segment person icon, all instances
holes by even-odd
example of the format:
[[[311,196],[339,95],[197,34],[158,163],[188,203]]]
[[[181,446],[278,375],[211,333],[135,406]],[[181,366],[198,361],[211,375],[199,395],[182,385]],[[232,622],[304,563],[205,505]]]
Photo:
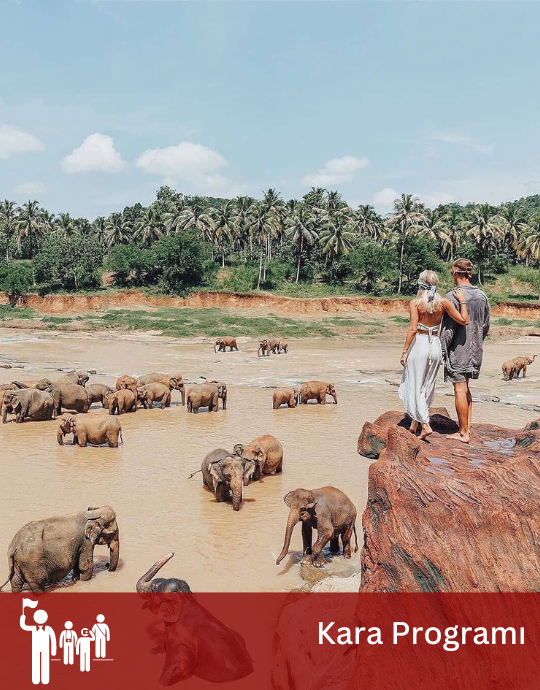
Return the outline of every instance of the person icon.
[[[91,642],[95,639],[94,633],[86,628],[81,629],[81,636],[77,639],[76,648],[80,658],[80,671],[90,671]]]
[[[53,629],[45,624],[48,619],[48,615],[45,610],[39,609],[34,613],[33,618],[36,625],[26,625],[26,618],[23,607],[23,612],[20,619],[20,626],[23,630],[32,631],[32,684],[49,684],[50,655],[56,656],[56,637]]]
[[[93,626],[92,631],[95,636],[95,658],[105,658],[106,654],[106,642],[110,640],[110,631],[108,625],[104,622],[106,617],[102,614],[98,614],[96,619],[97,623]]]
[[[74,652],[77,640],[77,635],[72,629],[73,625],[71,621],[65,621],[65,630],[61,633],[59,641],[59,647],[64,649],[63,660],[64,664],[74,664]]]

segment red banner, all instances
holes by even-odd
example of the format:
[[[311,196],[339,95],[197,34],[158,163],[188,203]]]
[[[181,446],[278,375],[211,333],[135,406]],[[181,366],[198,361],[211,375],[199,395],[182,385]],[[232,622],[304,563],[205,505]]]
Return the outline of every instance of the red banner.
[[[540,689],[540,595],[528,594],[207,594],[154,594],[144,601],[138,594],[5,594],[0,597],[0,663],[3,683],[21,689],[47,684],[52,688],[153,688],[177,684],[187,688],[208,688],[210,682],[241,689],[348,690],[370,688],[378,690],[437,690]]]

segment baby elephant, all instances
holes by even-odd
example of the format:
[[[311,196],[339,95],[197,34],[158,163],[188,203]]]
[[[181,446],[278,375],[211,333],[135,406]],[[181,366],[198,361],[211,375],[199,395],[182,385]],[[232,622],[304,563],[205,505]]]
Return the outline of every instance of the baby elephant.
[[[255,461],[231,454],[224,449],[216,449],[207,455],[202,462],[201,469],[203,477],[203,485],[213,491],[218,502],[223,502],[232,497],[233,510],[239,511],[243,498],[243,487],[249,484],[250,477],[256,469]]]
[[[183,580],[175,578],[155,578],[155,576],[166,563],[173,558],[175,552],[170,552],[155,563],[138,581],[136,587],[136,591],[143,596],[157,593],[180,592],[191,592],[189,585]],[[143,608],[149,608],[149,601],[143,605]],[[160,600],[162,604],[164,600]]]
[[[334,384],[320,381],[308,381],[310,382],[303,383],[300,388],[300,402],[305,405],[310,399],[315,399],[317,403],[322,405],[326,404],[326,396],[328,395],[334,398],[334,404],[338,404],[337,395]]]
[[[289,387],[282,387],[276,389],[273,394],[273,409],[278,409],[282,405],[286,405],[290,408],[295,408],[297,404],[299,393],[298,389]]]
[[[141,386],[141,390],[146,394],[146,404],[149,409],[153,409],[153,402],[159,402],[161,405],[161,410],[171,406],[171,392],[168,386],[161,383],[155,382],[156,383],[151,383]]]
[[[283,446],[277,438],[269,434],[266,434],[256,438],[248,445],[244,447],[239,444],[235,446],[234,451],[239,456],[245,461],[250,461],[254,463],[254,471],[251,477],[251,481],[258,481],[262,475],[276,474],[282,472],[283,458]]]
[[[100,402],[104,408],[105,407],[104,398],[114,392],[113,388],[105,384],[99,383],[94,383],[86,386],[86,390],[90,401],[90,405],[95,402]]]
[[[139,400],[146,407],[147,394],[141,389],[137,387],[137,396],[131,389],[125,389],[117,390],[104,398],[104,406],[109,408],[109,415],[121,414],[127,412],[136,412]]]
[[[503,378],[506,382],[515,378],[519,378],[519,374],[523,371],[523,378],[526,378],[527,366],[533,363],[538,355],[534,355],[532,358],[523,356],[514,358],[503,363],[502,368]]]
[[[64,438],[66,434],[73,434],[73,439],[72,444],[82,447],[86,447],[89,443],[93,445],[102,445],[106,444],[110,447],[117,448],[119,444],[119,439],[122,440],[121,427],[119,420],[110,418],[109,416],[97,415],[74,416],[68,415],[62,419],[57,432],[57,440],[60,445],[64,445]]]
[[[357,514],[356,508],[347,496],[337,488],[331,486],[327,486],[322,488],[313,490],[297,489],[288,493],[284,498],[285,503],[290,509],[286,530],[283,549],[276,562],[278,566],[288,552],[294,527],[298,521],[302,521],[303,556],[301,563],[314,565],[318,567],[325,565],[325,559],[321,552],[329,541],[331,552],[339,553],[339,537],[341,536],[344,558],[351,559],[351,551],[350,542],[354,531],[356,543],[355,552],[359,551],[355,525]],[[312,547],[312,528],[317,530],[318,538]]]

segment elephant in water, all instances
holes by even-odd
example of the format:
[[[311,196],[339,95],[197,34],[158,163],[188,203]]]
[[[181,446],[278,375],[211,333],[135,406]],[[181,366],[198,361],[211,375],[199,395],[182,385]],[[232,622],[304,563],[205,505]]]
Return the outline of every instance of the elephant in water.
[[[41,379],[36,385],[36,389],[50,392],[54,400],[55,412],[57,416],[61,414],[63,409],[70,411],[81,413],[87,413],[90,407],[90,400],[87,391],[83,386],[70,382],[52,382],[48,379]]]
[[[314,399],[320,404],[322,405],[326,404],[326,396],[329,395],[334,399],[334,404],[338,404],[337,395],[334,384],[320,381],[308,381],[310,382],[303,383],[300,388],[300,402],[303,404],[307,404],[309,400]]]
[[[2,416],[2,423],[6,423],[8,414],[16,414],[16,423],[22,423],[27,419],[38,421],[48,420],[56,418],[54,400],[51,394],[46,390],[26,389],[8,390],[3,391]]]
[[[514,358],[503,363],[502,368],[503,378],[506,382],[515,378],[519,378],[519,375],[522,371],[522,377],[525,378],[527,373],[527,366],[533,363],[538,355],[534,355],[533,357],[529,357],[523,356]]]
[[[160,383],[167,386],[171,390],[178,390],[181,394],[182,405],[185,405],[185,385],[181,374],[150,373],[137,378],[137,386],[144,386],[151,383]]]
[[[171,406],[171,393],[169,387],[157,382],[146,384],[141,386],[142,391],[146,394],[146,402],[148,409],[153,409],[153,402],[159,402],[161,405],[161,410]]]
[[[339,537],[341,536],[344,558],[351,558],[351,551],[350,542],[354,531],[356,543],[355,552],[359,551],[355,525],[357,514],[355,506],[343,492],[333,486],[327,486],[322,488],[313,490],[299,489],[290,492],[284,497],[284,501],[290,509],[289,517],[287,523],[283,549],[275,562],[278,566],[288,552],[294,527],[300,520],[302,524],[303,556],[301,563],[314,565],[318,567],[325,565],[325,559],[321,552],[326,544],[330,541],[330,550],[335,553],[339,553]],[[312,548],[312,529],[316,529],[318,534],[317,540]]]
[[[165,622],[165,640],[163,646],[153,649],[154,653],[165,652],[165,660],[160,679],[161,684],[167,686],[173,685],[194,676],[213,683],[224,683],[236,681],[249,675],[254,671],[252,660],[247,650],[244,638],[216,618],[198,602],[185,581],[175,578],[155,578],[156,573],[175,555],[171,551],[156,562],[139,580],[136,587],[138,593],[146,600],[142,608],[148,608]]]
[[[240,446],[235,446],[235,452],[237,452],[237,448],[241,448],[240,456],[244,461],[249,460],[255,464],[255,469],[251,477],[251,481],[258,481],[262,475],[267,475],[275,473],[281,473],[283,465],[283,447],[280,441],[272,435],[267,434],[256,438],[248,445],[244,447]]]
[[[59,379],[58,378],[58,382],[71,382],[81,386],[85,387],[89,379],[89,375],[84,371],[70,371],[64,376]]]
[[[236,338],[229,336],[224,336],[215,340],[214,347],[214,352],[226,352],[226,348],[229,347],[229,351],[238,351],[238,348]]]
[[[227,450],[219,448],[209,453],[204,459],[201,466],[203,478],[203,484],[214,493],[218,502],[223,502],[232,497],[233,510],[239,511],[243,498],[243,487],[248,486],[251,476],[256,469],[256,461],[244,458],[237,454],[231,454]],[[244,448],[235,445],[235,453]]]
[[[200,407],[207,407],[209,412],[217,412],[219,408],[219,398],[222,397],[224,406],[226,406],[226,385],[224,393],[220,394],[220,383],[205,383],[198,384],[189,389],[187,396],[187,412],[198,413]]]
[[[106,444],[110,447],[117,448],[119,444],[119,440],[122,440],[121,426],[119,420],[106,415],[93,415],[75,416],[68,415],[61,420],[57,433],[57,440],[60,445],[64,445],[64,438],[66,434],[73,434],[73,439],[72,444],[82,447],[86,447],[89,443],[93,445],[101,445]]]
[[[295,388],[289,387],[282,387],[276,389],[273,394],[273,409],[278,409],[282,405],[286,405],[290,408],[296,408],[297,402],[299,395],[299,390]]]
[[[21,592],[25,583],[34,592],[43,592],[47,586],[57,583],[73,571],[74,580],[91,580],[93,573],[93,553],[95,545],[108,545],[110,552],[109,572],[116,570],[119,558],[119,531],[115,512],[110,506],[103,506],[85,511],[28,523],[17,532],[8,549],[8,560],[9,576],[0,590],[11,580],[11,592]]]
[[[99,383],[94,383],[87,386],[86,390],[89,397],[90,405],[95,402],[101,402],[102,406],[105,407],[104,398],[114,392],[115,389],[105,384]]]
[[[147,407],[148,394],[140,388],[136,388],[136,394],[130,389],[123,389],[117,390],[109,395],[104,397],[104,407],[107,407],[110,415],[120,414],[128,412],[136,412],[138,407],[138,402],[142,403],[143,407]]]

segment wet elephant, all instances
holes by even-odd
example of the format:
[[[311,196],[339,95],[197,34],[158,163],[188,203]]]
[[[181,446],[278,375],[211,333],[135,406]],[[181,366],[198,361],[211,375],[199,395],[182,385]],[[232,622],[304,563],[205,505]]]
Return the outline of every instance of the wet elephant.
[[[105,407],[104,398],[114,392],[115,389],[105,384],[99,383],[90,384],[85,388],[89,397],[90,405],[95,402],[100,402],[104,408]]]
[[[230,352],[234,351],[238,351],[238,348],[236,338],[229,336],[223,336],[215,340],[214,347],[214,352],[226,352],[226,348],[228,347]]]
[[[137,386],[143,386],[152,383],[161,383],[164,385],[168,386],[169,390],[178,390],[181,394],[182,405],[185,405],[185,385],[181,374],[166,374],[154,372],[149,374],[144,375],[137,378]]]
[[[87,372],[79,370],[80,371],[71,371],[67,372],[65,376],[61,377],[57,380],[60,382],[70,382],[85,387],[89,379],[89,376]]]
[[[84,387],[74,383],[68,382],[52,382],[48,379],[42,379],[36,385],[36,389],[50,392],[54,400],[55,410],[56,416],[60,415],[63,410],[81,413],[87,413],[90,407],[90,402],[88,394]]]
[[[219,401],[220,393],[218,384],[207,383],[202,384],[198,384],[189,389],[187,396],[187,411],[189,412],[198,413],[200,408],[208,408],[209,413],[212,411],[217,412],[219,408]]]
[[[299,489],[290,492],[284,497],[284,501],[290,510],[286,528],[285,539],[283,549],[276,561],[278,566],[288,552],[294,527],[300,520],[302,524],[303,555],[301,563],[306,564],[312,563],[319,567],[325,564],[325,560],[321,550],[330,542],[330,550],[335,553],[339,553],[339,537],[341,537],[343,548],[343,554],[346,559],[351,557],[350,542],[354,531],[356,542],[355,553],[358,549],[357,537],[355,525],[357,514],[355,506],[343,492],[333,486],[327,486],[322,488],[313,490]],[[317,530],[317,540],[312,547],[312,528]]]
[[[143,402],[143,405],[146,405],[146,393],[140,389],[136,389],[136,393],[129,389],[125,389],[117,390],[104,398],[104,406],[108,408],[109,412],[109,415],[118,415],[124,413],[137,411],[138,403],[139,401]]]
[[[326,396],[329,395],[334,399],[334,404],[338,404],[337,395],[334,384],[326,382],[313,380],[302,384],[300,388],[300,402],[303,404],[307,404],[309,400],[315,399],[317,403],[322,405],[326,404]]]
[[[119,440],[122,440],[121,427],[119,420],[108,416],[91,414],[93,415],[75,416],[67,415],[61,421],[57,433],[57,440],[60,445],[64,445],[64,439],[67,434],[73,434],[73,445],[78,445],[85,448],[88,444],[95,445],[102,445],[106,444],[110,447],[117,448],[119,444]]]
[[[136,397],[137,393],[138,380],[132,376],[127,374],[124,374],[117,379],[115,386],[115,390],[131,390]]]
[[[165,622],[165,639],[162,647],[154,648],[154,653],[165,653],[165,660],[160,679],[161,684],[167,686],[173,685],[194,676],[213,683],[225,683],[239,680],[253,673],[253,662],[247,650],[244,638],[212,615],[209,611],[199,604],[185,581],[175,578],[154,578],[160,569],[175,555],[171,551],[156,562],[139,580],[136,587],[137,591],[145,600],[143,608],[147,608]]]
[[[252,461],[255,465],[255,469],[251,477],[251,481],[257,481],[264,475],[281,473],[283,468],[283,447],[280,441],[273,435],[267,434],[256,438],[249,444],[243,447],[241,454],[242,459]]]
[[[224,449],[216,449],[207,455],[202,462],[201,469],[203,477],[203,484],[214,493],[218,502],[223,502],[231,498],[234,510],[239,511],[243,498],[243,487],[249,485],[250,477],[256,469],[255,461],[243,458],[236,454],[231,454]]]
[[[290,408],[294,408],[296,407],[299,394],[299,390],[291,387],[282,387],[276,389],[273,393],[273,409],[278,409],[282,405],[286,405]]]
[[[50,392],[32,389],[5,390],[3,394],[2,413],[2,423],[6,424],[8,414],[15,414],[17,423],[22,423],[27,419],[34,421],[40,421],[53,419],[56,418],[54,400]]]
[[[168,386],[161,383],[150,383],[141,386],[142,391],[146,394],[146,402],[148,409],[152,409],[154,401],[160,403],[162,410],[171,406],[171,392]]]
[[[47,586],[57,583],[73,571],[74,580],[91,580],[93,573],[93,554],[95,545],[108,545],[110,553],[109,571],[116,570],[119,558],[119,531],[114,510],[107,505],[85,511],[28,523],[17,532],[8,549],[8,558],[9,578],[0,588],[0,590],[10,581],[12,592],[20,592],[26,583],[33,592],[43,592]]]

